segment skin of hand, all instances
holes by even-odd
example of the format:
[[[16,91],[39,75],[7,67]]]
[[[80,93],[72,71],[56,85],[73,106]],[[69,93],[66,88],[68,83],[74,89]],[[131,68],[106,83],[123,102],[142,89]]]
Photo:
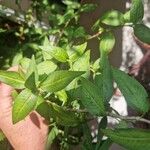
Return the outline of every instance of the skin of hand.
[[[12,146],[15,150],[44,150],[46,142],[48,130],[48,126],[46,123],[45,119],[40,116],[37,112],[33,112],[23,120],[15,124],[12,123],[12,99],[11,94],[13,90],[13,88],[5,84],[1,83],[0,84],[0,128],[3,132],[9,141]],[[8,70],[12,71],[16,71],[17,69],[17,67],[14,67]]]

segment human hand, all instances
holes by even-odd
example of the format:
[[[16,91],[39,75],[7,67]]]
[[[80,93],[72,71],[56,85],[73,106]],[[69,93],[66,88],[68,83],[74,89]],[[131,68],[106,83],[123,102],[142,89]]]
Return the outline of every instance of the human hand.
[[[33,112],[27,117],[23,120],[14,125],[12,122],[12,99],[11,94],[13,90],[13,88],[5,84],[1,83],[0,84],[0,128],[6,136],[9,141],[15,150],[44,150],[47,136],[48,128],[47,124],[45,122],[44,118],[41,117],[37,112]],[[8,70],[15,71],[17,70],[17,67],[14,67]]]

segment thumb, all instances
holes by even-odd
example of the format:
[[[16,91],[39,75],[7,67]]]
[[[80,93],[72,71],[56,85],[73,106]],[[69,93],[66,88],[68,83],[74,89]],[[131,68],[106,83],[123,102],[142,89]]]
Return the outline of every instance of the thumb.
[[[0,86],[0,119],[1,117],[0,122],[0,128],[2,128],[3,120],[5,123],[5,121],[10,119],[11,121],[10,117],[11,119],[12,112],[11,114],[12,108],[12,98],[11,94],[13,90],[14,89],[10,86],[3,83],[1,83]],[[19,67],[13,67],[8,70],[10,71],[16,71],[18,70],[17,68]],[[10,120],[9,122],[11,122]]]

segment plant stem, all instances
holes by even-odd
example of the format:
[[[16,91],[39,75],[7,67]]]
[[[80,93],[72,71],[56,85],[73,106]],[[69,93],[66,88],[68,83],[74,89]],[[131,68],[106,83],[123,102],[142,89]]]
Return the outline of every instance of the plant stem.
[[[60,40],[64,33],[66,27],[69,25],[70,21],[70,20],[67,22],[66,23],[61,31],[57,40],[55,44],[56,46],[58,44]]]
[[[86,39],[89,40],[90,40],[97,37],[102,34],[103,31],[100,31],[96,33],[97,34],[91,35],[91,36]]]
[[[106,115],[114,118],[128,121],[136,121],[137,122],[138,121],[143,122],[149,124],[150,124],[150,120],[144,119],[145,118],[141,118],[141,116],[121,116],[121,115],[108,112],[107,111]],[[79,113],[88,113],[87,109],[66,109],[67,111]]]
[[[134,121],[138,121],[150,124],[150,120],[145,119],[140,117],[141,116],[122,116],[117,114],[109,113],[108,112],[108,116],[110,116],[114,118],[118,118],[122,120]]]
[[[87,113],[89,112],[85,109],[66,109],[71,112],[82,113]]]

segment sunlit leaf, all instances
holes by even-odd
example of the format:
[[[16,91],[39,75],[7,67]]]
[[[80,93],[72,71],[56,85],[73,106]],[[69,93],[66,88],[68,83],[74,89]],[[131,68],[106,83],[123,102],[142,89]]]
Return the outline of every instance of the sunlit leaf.
[[[48,60],[52,59],[52,57],[50,53],[48,52],[52,49],[51,48],[50,42],[47,37],[45,37],[44,41],[42,46],[39,46],[39,47],[42,51],[43,56],[44,60]]]
[[[68,58],[68,54],[67,54],[66,50],[62,49],[64,48],[53,46],[51,46],[51,50],[48,52],[50,53],[52,57],[61,62],[67,62]]]
[[[63,102],[63,104],[67,102],[67,98],[68,98],[67,94],[65,90],[62,90],[55,93],[55,94],[59,99],[59,100]]]
[[[16,98],[13,105],[12,115],[12,119],[14,124],[24,119],[29,113],[33,111],[36,105],[37,99],[38,99],[36,95],[33,94],[30,90],[26,89],[22,91]]]
[[[45,91],[50,92],[56,92],[61,90],[67,86],[71,81],[77,77],[78,77],[84,73],[85,72],[79,71],[73,71],[59,70],[61,71],[56,71],[52,73],[49,75],[48,76],[40,85],[40,88]]]
[[[22,53],[17,53],[13,59],[12,62],[12,66],[15,66],[19,64],[23,56]]]
[[[126,23],[127,23],[131,22],[130,13],[130,11],[127,11],[124,15],[124,19]]]
[[[101,52],[102,54],[102,52],[109,53],[111,52],[115,44],[115,39],[114,35],[110,32],[106,32],[106,34],[105,32],[101,38],[99,47]]]
[[[20,64],[23,69],[27,70],[27,69],[29,66],[31,60],[28,58],[25,57],[20,60]]]
[[[87,42],[84,43],[80,45],[74,45],[73,47],[69,48],[67,52],[69,56],[69,58],[72,62],[76,61],[79,57],[81,57],[85,50],[87,46]]]
[[[18,92],[15,90],[13,90],[11,94],[13,102],[15,100],[18,95]]]
[[[30,62],[30,64],[27,70],[26,77],[25,85],[28,89],[35,90],[36,88],[37,82],[38,84],[38,80],[39,76],[38,78],[38,72],[37,67],[34,56],[33,56]]]
[[[84,77],[88,77],[89,76],[90,68],[90,51],[86,51],[77,61],[75,61],[72,67],[72,70],[77,71],[85,71],[86,73],[85,72]]]
[[[107,25],[114,26],[120,26],[124,24],[124,17],[122,13],[116,10],[111,10],[107,12],[100,18],[101,22]]]
[[[0,81],[13,87],[17,89],[23,89],[24,87],[24,82],[25,82],[23,78],[21,77],[19,73],[11,71],[6,71],[0,70]]]
[[[92,70],[93,68],[94,72],[98,71],[99,68],[100,70],[100,58],[99,58],[96,60],[95,61],[92,65]]]
[[[38,64],[37,68],[38,70],[38,74],[41,75],[45,73],[46,74],[48,74],[56,70],[57,66],[56,64],[51,61],[47,61],[49,60],[45,61],[44,61],[39,64]]]

